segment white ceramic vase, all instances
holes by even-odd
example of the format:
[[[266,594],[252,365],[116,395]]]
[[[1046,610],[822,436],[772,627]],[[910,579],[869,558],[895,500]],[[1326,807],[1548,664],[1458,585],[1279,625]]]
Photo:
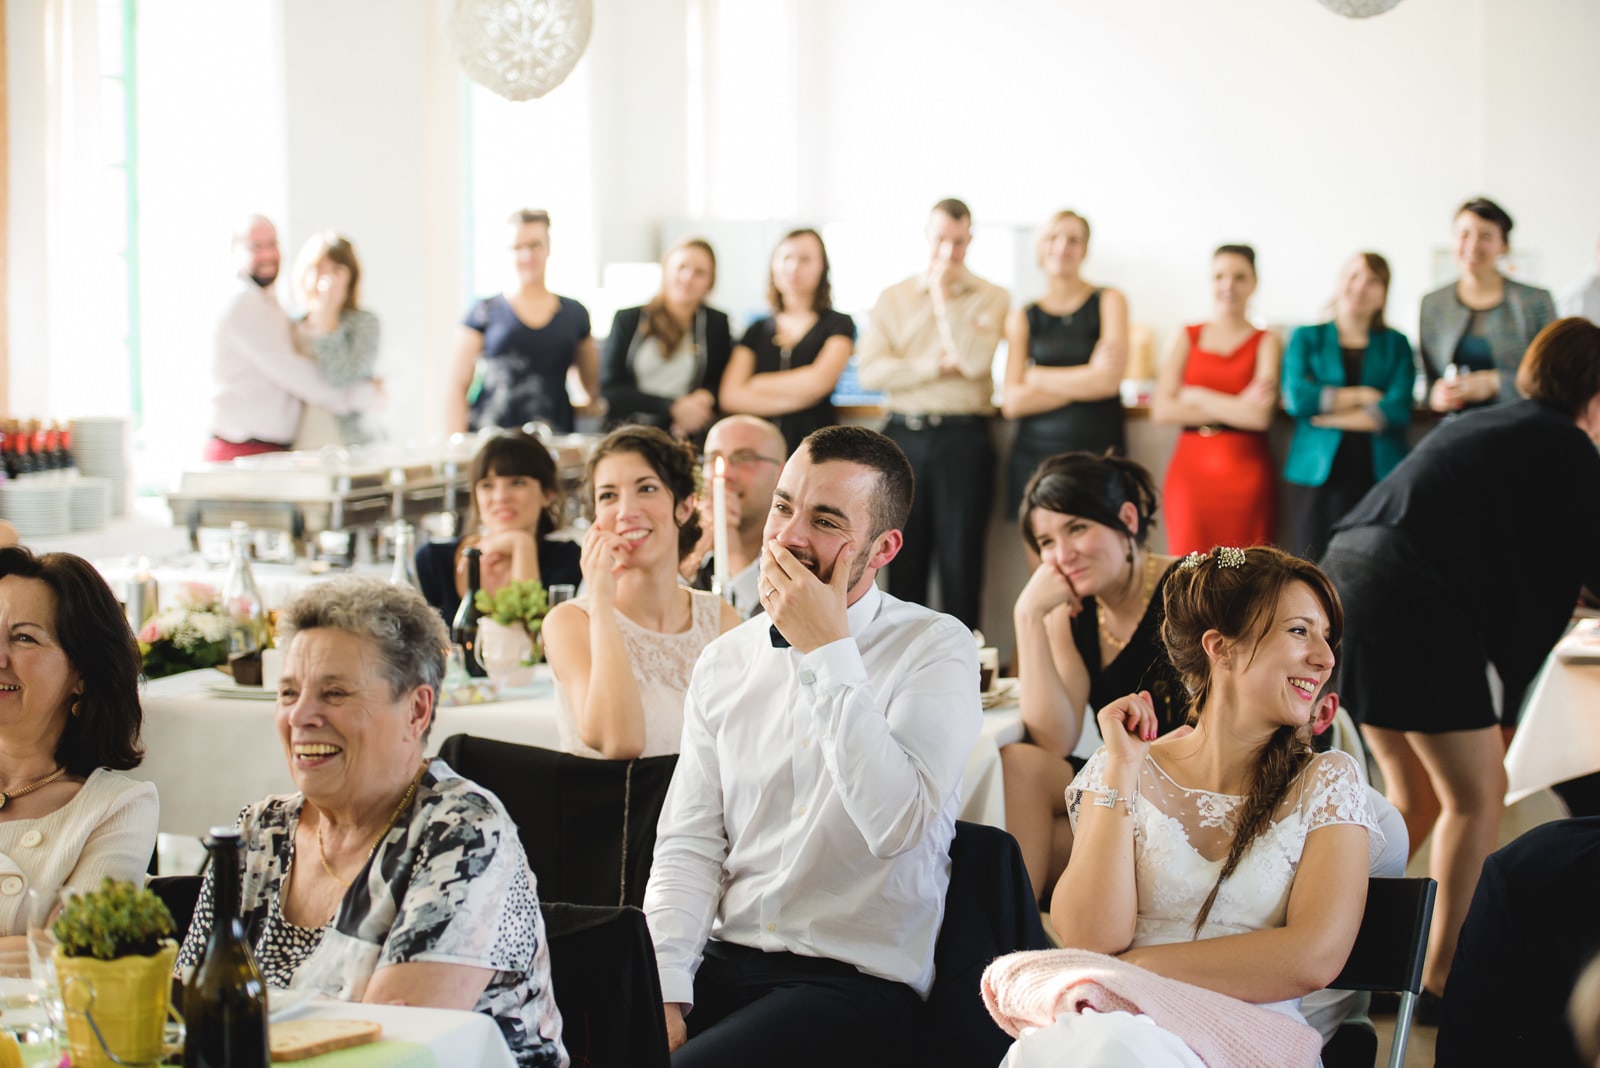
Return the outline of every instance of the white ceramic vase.
[[[502,686],[515,687],[531,685],[533,679],[533,663],[537,663],[538,651],[534,641],[525,628],[519,625],[505,625],[488,618],[480,618],[479,623],[479,648],[481,661],[489,676]]]

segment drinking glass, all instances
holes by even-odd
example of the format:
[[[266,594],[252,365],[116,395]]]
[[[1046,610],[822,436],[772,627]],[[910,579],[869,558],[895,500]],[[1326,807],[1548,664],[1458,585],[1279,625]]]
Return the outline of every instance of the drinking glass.
[[[53,951],[54,939],[47,928],[57,910],[56,895],[28,890],[18,919],[24,923],[25,946],[12,951],[0,952],[0,1029],[16,1041],[24,1066],[55,1064],[59,1059],[63,1017],[54,979]]]
[[[576,594],[576,587],[571,584],[559,583],[548,586],[547,595],[547,601],[548,607],[553,608],[558,604],[574,598]]]

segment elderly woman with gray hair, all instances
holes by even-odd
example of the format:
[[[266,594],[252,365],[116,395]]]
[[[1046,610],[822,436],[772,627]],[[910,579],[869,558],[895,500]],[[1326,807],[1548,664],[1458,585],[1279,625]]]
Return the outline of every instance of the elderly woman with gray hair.
[[[568,1064],[551,986],[546,938],[531,872],[513,823],[498,798],[423,754],[442,682],[448,637],[438,614],[417,592],[354,575],[319,584],[297,597],[279,613],[279,638],[286,651],[275,718],[297,794],[267,798],[246,808],[239,819],[243,856],[240,915],[269,987],[307,987],[347,1000],[483,1011],[496,1021],[519,1065],[552,1068]],[[198,964],[212,923],[209,875],[179,958],[180,967]]]

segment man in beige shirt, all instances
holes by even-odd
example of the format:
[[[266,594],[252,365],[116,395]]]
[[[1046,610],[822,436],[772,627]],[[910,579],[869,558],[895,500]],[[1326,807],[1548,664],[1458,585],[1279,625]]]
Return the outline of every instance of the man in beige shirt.
[[[930,572],[936,559],[943,609],[971,628],[979,625],[986,536],[997,466],[989,422],[994,412],[992,363],[1010,301],[1007,291],[968,272],[963,261],[972,238],[970,209],[960,200],[946,199],[935,205],[926,224],[931,256],[927,270],[886,289],[877,300],[858,352],[858,379],[866,389],[885,391],[889,419],[884,432],[904,450],[914,469],[917,491],[905,533],[905,546],[889,571],[889,592],[899,599],[926,604]]]

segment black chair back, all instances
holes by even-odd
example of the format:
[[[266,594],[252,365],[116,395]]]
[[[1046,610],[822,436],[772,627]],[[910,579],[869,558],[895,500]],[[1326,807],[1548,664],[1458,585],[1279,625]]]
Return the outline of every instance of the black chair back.
[[[662,997],[653,945],[643,913],[635,908],[542,903],[549,945],[553,991],[562,1018],[563,1040],[572,1068],[667,1068],[669,1061]]]
[[[982,972],[996,957],[1016,951],[1052,948],[1041,923],[1038,905],[1017,843],[1009,833],[986,825],[958,821],[950,850],[951,870],[943,920],[935,947],[935,978],[923,1014],[921,1063],[952,1068],[1000,1064],[1013,1041],[988,1014],[979,992]]]
[[[1403,1065],[1416,998],[1422,992],[1422,973],[1437,885],[1431,878],[1370,878],[1364,913],[1354,946],[1342,971],[1329,986],[1334,989],[1399,992],[1400,999],[1389,1063],[1394,1068]]]
[[[161,899],[171,913],[175,922],[176,938],[181,945],[189,929],[202,887],[204,877],[200,875],[182,875],[178,876],[157,876],[148,880],[147,887]]]
[[[677,759],[676,755],[626,760],[597,760],[519,744],[458,734],[446,739],[438,754],[453,770],[498,795],[515,823],[536,879],[540,902],[641,907],[653,857],[657,822]]]

